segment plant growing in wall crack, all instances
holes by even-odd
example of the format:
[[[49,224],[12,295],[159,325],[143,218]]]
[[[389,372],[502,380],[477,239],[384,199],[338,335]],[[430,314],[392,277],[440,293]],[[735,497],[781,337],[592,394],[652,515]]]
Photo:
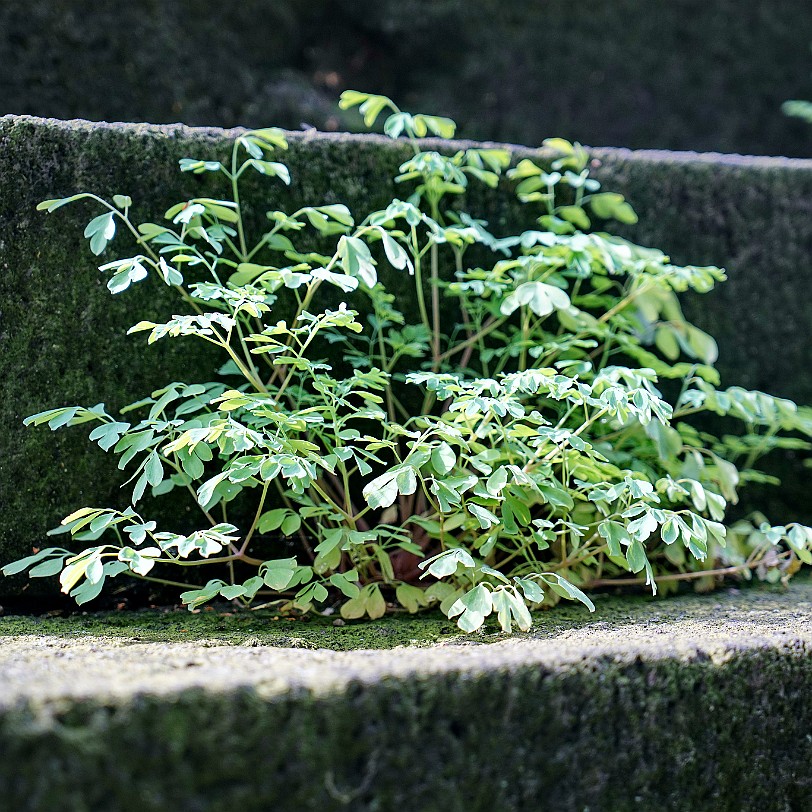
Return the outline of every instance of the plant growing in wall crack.
[[[630,205],[589,176],[587,152],[559,138],[546,142],[554,157],[544,168],[524,158],[513,169],[507,150],[475,147],[439,151],[422,136],[453,137],[453,121],[402,112],[387,98],[348,91],[341,106],[359,108],[369,128],[383,115],[386,135],[406,139],[412,151],[395,180],[401,194],[383,209],[359,214],[338,203],[267,212],[266,227],[251,235],[240,196],[240,181],[251,172],[288,185],[290,172],[278,159],[288,146],[281,130],[256,130],[237,137],[228,163],[184,158],[180,171],[221,177],[221,195],[180,201],[157,223],[133,223],[130,198],[118,195],[108,202],[87,192],[40,204],[47,213],[77,201],[91,201],[101,209],[84,230],[92,252],[100,256],[122,228],[137,239],[138,253],[100,265],[116,295],[153,274],[177,293],[183,312],[164,323],[141,321],[130,329],[150,343],[178,339],[210,342],[222,352],[224,364],[215,382],[173,382],[113,415],[102,406],[54,408],[27,418],[29,426],[90,426],[90,439],[118,458],[129,479],[123,507],[79,507],[51,533],[71,537],[73,549],[50,547],[4,568],[5,574],[58,575],[63,590],[82,604],[99,594],[109,580],[123,575],[182,586],[182,601],[192,609],[217,597],[299,613],[339,608],[344,618],[378,617],[397,605],[410,612],[436,604],[468,632],[494,614],[503,629],[531,627],[531,609],[567,598],[593,608],[587,592],[602,585],[646,583],[654,591],[691,579],[707,585],[724,574],[782,579],[812,559],[812,528],[750,521],[725,524],[726,510],[746,482],[766,479],[753,466],[770,449],[802,443],[792,432],[812,435],[812,413],[764,393],[719,387],[714,339],[684,319],[677,294],[710,291],[725,275],[714,267],[674,266],[663,253],[591,229],[594,221],[636,222]],[[538,218],[530,230],[498,236],[464,207],[466,189],[478,183],[504,194],[509,181]],[[148,488],[153,495],[190,499],[199,509],[199,529],[160,527],[138,508]],[[703,412],[736,419],[740,431],[716,438],[689,422]],[[414,314],[386,288],[385,279],[408,280],[414,292]],[[282,555],[273,534],[296,538],[300,555]],[[250,519],[234,523],[233,506],[251,497]]]

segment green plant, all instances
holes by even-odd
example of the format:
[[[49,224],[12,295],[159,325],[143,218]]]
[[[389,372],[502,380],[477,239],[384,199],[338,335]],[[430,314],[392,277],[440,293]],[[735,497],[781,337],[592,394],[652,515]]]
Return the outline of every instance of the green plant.
[[[114,295],[154,273],[181,297],[187,312],[161,324],[142,321],[130,329],[154,342],[187,335],[218,346],[226,360],[217,383],[170,383],[112,417],[103,406],[55,408],[27,418],[27,425],[94,425],[89,437],[131,471],[132,495],[125,509],[82,507],[51,533],[69,535],[87,549],[49,548],[2,568],[5,574],[58,575],[64,591],[83,604],[99,594],[107,580],[122,575],[183,587],[182,600],[192,609],[219,596],[249,606],[276,604],[285,612],[339,605],[344,618],[380,617],[394,602],[411,612],[436,603],[466,631],[476,630],[493,612],[504,630],[531,627],[530,608],[575,598],[593,609],[585,591],[602,585],[643,583],[668,589],[687,579],[709,587],[719,575],[784,579],[812,557],[812,529],[798,524],[776,527],[759,520],[725,524],[726,510],[743,484],[768,479],[753,467],[760,456],[777,447],[808,447],[793,432],[812,436],[812,412],[789,401],[737,388],[719,389],[714,339],[684,319],[677,295],[689,289],[704,294],[725,278],[717,267],[674,266],[664,254],[603,233],[588,233],[593,220],[637,221],[630,204],[589,176],[587,152],[579,145],[552,138],[547,169],[525,158],[513,168],[507,150],[481,147],[437,152],[422,136],[453,137],[454,123],[444,118],[404,113],[387,98],[348,91],[341,106],[359,107],[368,128],[385,112],[385,134],[408,139],[412,152],[395,179],[406,195],[358,220],[343,204],[267,212],[267,225],[250,241],[239,182],[250,171],[290,184],[288,169],[275,158],[288,147],[285,135],[272,128],[238,136],[229,162],[182,159],[180,170],[223,178],[226,196],[188,199],[167,210],[164,223],[132,223],[129,197],[118,195],[109,202],[87,192],[40,204],[46,212],[87,199],[104,208],[84,230],[92,252],[100,256],[122,226],[137,241],[138,254],[101,265]],[[466,188],[476,182],[503,194],[506,174],[524,203],[542,209],[534,228],[498,237],[464,208]],[[163,530],[135,508],[149,487],[154,496],[187,492],[205,518],[205,529]],[[741,432],[715,437],[688,422],[701,412],[737,419]],[[400,309],[382,280],[399,275],[413,279],[414,307]],[[271,533],[297,537],[301,555],[279,557]],[[250,518],[239,529],[228,513],[251,496]],[[203,566],[220,577],[199,578]]]
[[[781,109],[784,114],[790,117],[800,118],[808,123],[812,123],[812,102],[804,100],[787,100],[782,104]]]

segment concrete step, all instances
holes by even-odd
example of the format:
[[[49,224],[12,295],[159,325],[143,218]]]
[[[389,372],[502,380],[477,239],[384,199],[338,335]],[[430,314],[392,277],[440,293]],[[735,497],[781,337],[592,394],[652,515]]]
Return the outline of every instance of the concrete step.
[[[400,812],[542,810],[620,812],[627,810],[791,811],[812,809],[812,583],[806,580],[781,588],[759,588],[658,601],[600,599],[596,615],[555,610],[542,615],[534,632],[508,639],[491,632],[460,639],[444,619],[427,619],[429,639],[374,651],[369,644],[409,641],[422,619],[396,618],[362,627],[291,623],[255,616],[230,619],[212,613],[193,616],[136,613],[107,622],[92,617],[0,619],[0,809],[57,812],[276,810],[396,810]]]

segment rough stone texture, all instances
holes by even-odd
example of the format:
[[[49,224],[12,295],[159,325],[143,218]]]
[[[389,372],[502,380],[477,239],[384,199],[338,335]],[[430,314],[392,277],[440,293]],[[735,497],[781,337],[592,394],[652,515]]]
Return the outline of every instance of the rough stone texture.
[[[812,97],[809,45],[812,9],[807,0],[784,0],[780,2],[615,0],[611,2],[488,0],[245,0],[235,4],[200,0],[5,0],[0,6],[0,113],[197,124],[299,127],[303,121],[320,128],[342,125],[334,103],[342,88],[388,92],[409,110],[453,115],[471,137],[538,143],[546,136],[561,135],[593,144],[809,156],[812,140],[808,127],[778,112],[784,99]]]
[[[136,615],[132,639],[42,634],[2,637],[0,656],[0,778],[8,808],[53,812],[264,809],[327,810],[547,810],[607,812],[654,809],[699,812],[799,812],[808,808],[812,746],[812,584],[798,582],[786,592],[763,590],[646,604],[599,601],[597,617],[559,625],[555,610],[541,617],[536,633],[484,645],[480,634],[468,642],[377,651],[296,650],[262,645],[140,642]]]
[[[113,410],[173,380],[209,380],[219,360],[190,341],[166,341],[147,349],[141,337],[124,334],[138,319],[168,316],[176,305],[162,286],[144,283],[119,297],[111,297],[81,234],[94,209],[87,205],[68,206],[48,216],[34,211],[37,201],[82,190],[132,195],[136,219],[158,219],[167,205],[191,196],[219,193],[212,179],[180,174],[175,167],[180,156],[211,157],[226,152],[229,131],[168,126],[91,124],[9,116],[0,120],[0,452],[0,563],[27,553],[60,518],[82,504],[125,505],[113,459],[88,443],[83,427],[51,433],[46,428],[23,430],[24,416],[56,405],[107,403]],[[668,250],[677,262],[726,264],[731,280],[712,295],[686,303],[686,312],[720,339],[720,368],[728,385],[735,383],[812,403],[808,334],[812,323],[812,209],[812,161],[706,155],[594,150],[604,186],[627,194],[642,216],[639,225],[624,232],[638,241]],[[344,201],[357,215],[382,206],[395,194],[404,194],[389,181],[409,149],[380,137],[292,133],[288,163],[295,181],[290,191],[265,180],[247,192],[257,223],[266,208]],[[759,501],[775,521],[810,518],[809,475],[798,456],[785,455],[776,465],[788,483],[782,490],[760,493]],[[531,213],[506,192],[472,190],[467,206],[502,232],[529,222]],[[180,529],[188,507],[175,505],[168,513],[148,505],[146,512]],[[386,281],[405,304],[407,279],[393,276]],[[117,241],[102,259],[125,255],[126,241]],[[25,579],[1,580],[0,594],[19,588]],[[543,155],[523,147],[514,147],[515,157]]]

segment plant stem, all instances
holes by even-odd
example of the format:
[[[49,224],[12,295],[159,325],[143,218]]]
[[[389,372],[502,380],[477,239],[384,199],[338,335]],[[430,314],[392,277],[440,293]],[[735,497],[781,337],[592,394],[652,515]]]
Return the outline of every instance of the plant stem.
[[[232,191],[232,199],[235,204],[237,216],[237,227],[240,246],[240,252],[239,257],[243,262],[247,262],[247,246],[244,231],[243,221],[239,193],[239,182],[237,170],[237,155],[240,141],[236,141],[232,150],[232,157],[230,178]]]
[[[270,480],[266,480],[264,484],[262,492],[256,512],[252,523],[241,547],[238,552],[239,555],[243,555],[246,551],[257,526],[264,507],[268,489],[270,484]]]

